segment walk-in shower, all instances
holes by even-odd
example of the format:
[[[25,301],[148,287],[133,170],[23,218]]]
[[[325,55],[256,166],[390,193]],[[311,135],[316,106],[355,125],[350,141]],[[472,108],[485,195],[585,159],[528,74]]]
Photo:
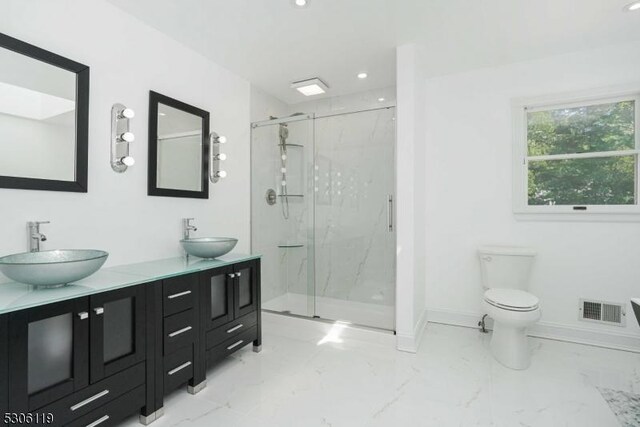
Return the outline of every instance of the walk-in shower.
[[[264,309],[290,314],[344,321],[362,325],[393,330],[395,314],[395,228],[393,223],[395,178],[395,108],[388,107],[342,114],[324,115],[301,114],[252,124],[251,152],[252,224],[252,251],[262,254],[262,305]]]

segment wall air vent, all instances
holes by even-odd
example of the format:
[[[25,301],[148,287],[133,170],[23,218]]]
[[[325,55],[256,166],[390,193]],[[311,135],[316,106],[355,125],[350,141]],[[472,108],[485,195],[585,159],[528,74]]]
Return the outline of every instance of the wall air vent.
[[[617,326],[624,326],[626,321],[626,314],[622,304],[599,301],[580,299],[579,318],[581,320]]]

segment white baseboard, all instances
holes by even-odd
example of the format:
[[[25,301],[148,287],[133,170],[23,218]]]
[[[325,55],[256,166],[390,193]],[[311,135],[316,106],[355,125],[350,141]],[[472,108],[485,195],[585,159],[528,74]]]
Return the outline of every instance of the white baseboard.
[[[608,331],[584,327],[569,326],[550,322],[541,321],[529,328],[528,335],[534,337],[557,340],[587,345],[640,353],[640,336],[614,330]],[[442,309],[427,309],[427,322],[467,327],[476,328],[483,314]],[[492,323],[488,318],[487,329],[491,329]]]
[[[396,347],[399,351],[403,351],[412,353],[416,353],[418,351],[427,322],[427,311],[423,310],[417,323],[414,328],[413,333],[409,334],[397,333],[396,336]]]

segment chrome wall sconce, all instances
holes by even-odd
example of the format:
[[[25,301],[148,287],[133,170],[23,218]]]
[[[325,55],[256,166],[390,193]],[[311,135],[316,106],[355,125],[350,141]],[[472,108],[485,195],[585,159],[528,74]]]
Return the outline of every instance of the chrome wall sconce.
[[[112,106],[111,115],[111,167],[115,172],[122,173],[135,164],[135,160],[130,154],[130,143],[134,142],[135,136],[130,130],[130,120],[135,116],[135,112],[121,104],[117,103]]]
[[[220,146],[227,142],[227,137],[218,135],[216,132],[211,132],[210,137],[210,163],[209,178],[212,183],[217,183],[220,178],[225,178],[227,175],[226,171],[222,170],[220,163],[227,158],[226,154],[220,152]]]

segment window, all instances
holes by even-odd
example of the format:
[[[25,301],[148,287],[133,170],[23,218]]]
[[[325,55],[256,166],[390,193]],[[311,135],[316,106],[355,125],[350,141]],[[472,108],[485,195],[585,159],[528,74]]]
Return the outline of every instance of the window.
[[[640,152],[639,123],[640,98],[635,94],[626,96],[536,104],[521,103],[515,106],[516,141],[514,177],[516,182],[514,196],[516,212],[533,213],[639,213],[639,175],[638,156]]]

